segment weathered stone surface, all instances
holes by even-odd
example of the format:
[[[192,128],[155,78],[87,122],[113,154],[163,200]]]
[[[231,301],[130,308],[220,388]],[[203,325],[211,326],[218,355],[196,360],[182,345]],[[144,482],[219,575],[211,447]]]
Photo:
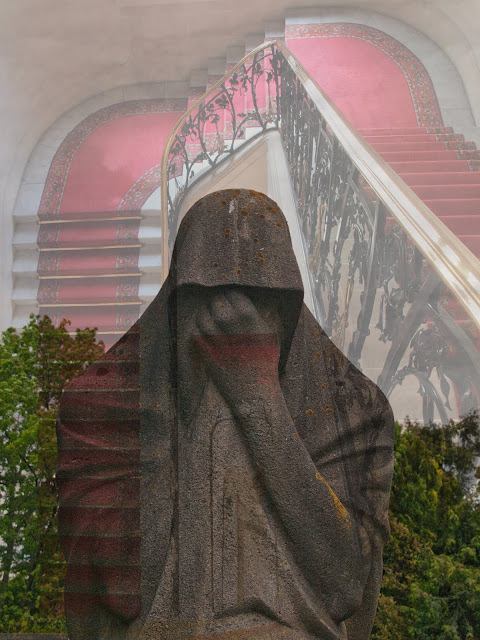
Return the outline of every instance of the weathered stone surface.
[[[19,634],[15,633],[0,633],[0,640],[67,640],[67,637],[64,635],[44,633]]]
[[[361,640],[369,638],[381,579],[383,543],[388,535],[387,510],[393,464],[393,417],[387,401],[378,388],[349,363],[329,340],[303,303],[302,285],[285,220],[275,203],[260,194],[243,189],[214,193],[198,202],[185,217],[178,235],[169,278],[142,318],[105,356],[67,389],[61,404],[58,432],[60,453],[58,474],[61,493],[60,529],[68,565],[65,601],[71,640],[136,638],[170,640],[215,638]]]

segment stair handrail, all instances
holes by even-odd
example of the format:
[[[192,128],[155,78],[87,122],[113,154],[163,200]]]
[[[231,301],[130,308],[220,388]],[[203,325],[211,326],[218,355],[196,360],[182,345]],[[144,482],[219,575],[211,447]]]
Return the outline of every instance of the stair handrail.
[[[403,180],[392,168],[364,139],[348,121],[338,108],[283,43],[278,41],[277,45],[301,81],[309,95],[325,118],[333,132],[374,191],[409,236],[463,305],[476,325],[480,328],[480,262],[475,256],[436,215]]]
[[[306,92],[324,117],[332,131],[378,197],[428,260],[441,278],[449,287],[461,303],[475,324],[480,330],[480,262],[473,254],[429,208],[364,139],[348,121],[338,108],[285,45],[281,40],[270,40],[251,50],[191,106],[172,129],[163,152],[161,168],[162,228],[162,267],[164,279],[168,274],[168,231],[167,168],[170,151],[178,131],[201,104],[207,102],[209,96],[220,88],[223,83],[257,54],[273,45],[277,48],[301,82]]]

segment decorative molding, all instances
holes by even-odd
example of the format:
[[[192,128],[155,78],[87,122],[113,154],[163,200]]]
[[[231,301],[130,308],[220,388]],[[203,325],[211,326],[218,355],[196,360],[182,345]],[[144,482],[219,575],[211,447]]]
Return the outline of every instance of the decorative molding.
[[[161,184],[161,164],[157,164],[148,170],[132,185],[123,198],[118,207],[118,211],[134,211],[139,212],[148,199]]]

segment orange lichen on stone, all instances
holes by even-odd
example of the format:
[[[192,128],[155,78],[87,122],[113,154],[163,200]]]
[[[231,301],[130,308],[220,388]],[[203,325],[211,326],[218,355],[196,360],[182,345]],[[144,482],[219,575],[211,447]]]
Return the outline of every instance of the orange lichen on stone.
[[[333,413],[333,409],[330,405],[326,405],[325,408],[325,412],[330,414]]]
[[[261,257],[259,259],[258,257],[258,262],[260,263],[264,263],[264,259],[265,258]]]
[[[306,411],[306,415],[311,415],[313,414],[313,410],[311,409],[307,409]]]
[[[337,516],[337,518],[343,522],[347,528],[352,529],[352,524],[348,512],[332,488],[322,475],[317,471],[316,476],[317,480],[321,481],[328,489],[333,500]]]
[[[241,213],[244,216],[248,216],[249,214],[249,213],[247,209],[243,209],[242,208]]]
[[[282,227],[283,225],[283,223],[280,219],[277,223],[277,227]]]

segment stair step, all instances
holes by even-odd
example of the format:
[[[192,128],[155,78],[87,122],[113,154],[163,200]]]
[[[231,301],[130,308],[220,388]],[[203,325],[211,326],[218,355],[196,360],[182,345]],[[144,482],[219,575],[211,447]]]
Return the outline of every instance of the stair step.
[[[373,136],[373,135],[364,136],[367,141],[372,145],[384,143],[392,144],[401,143],[416,143],[442,142],[449,141],[456,142],[454,141],[463,142],[465,136],[456,134],[424,134],[410,135],[392,135],[388,136],[384,135]]]
[[[399,174],[406,173],[420,173],[445,172],[449,173],[458,172],[471,172],[469,162],[466,160],[452,160],[423,161],[421,160],[401,161],[393,161],[389,162],[390,166]],[[477,171],[471,171],[474,173]]]
[[[424,161],[439,161],[443,160],[448,161],[448,160],[453,161],[461,159],[457,157],[457,151],[442,149],[444,150],[432,151],[392,151],[394,152],[384,151],[380,152],[380,155],[388,162],[401,162]]]
[[[60,223],[41,225],[38,236],[37,243],[40,248],[79,246],[102,246],[106,244],[130,244],[139,240],[140,219],[132,220],[115,220],[94,222],[90,221],[65,224]],[[158,225],[158,236],[160,233],[160,225]]]
[[[399,173],[400,177],[410,186],[417,185],[453,185],[480,184],[480,171],[470,171],[466,172],[462,171],[454,172],[445,172],[439,171],[430,173],[426,172],[408,173]]]
[[[439,216],[439,219],[454,233],[458,236],[476,235],[480,235],[480,216],[476,215],[466,215],[464,216]]]
[[[451,185],[409,185],[416,194],[421,198],[425,200],[430,199],[461,200],[468,199],[480,199],[480,184],[459,184]]]
[[[259,33],[251,33],[246,36],[245,43],[245,52],[249,52],[261,44],[265,41],[265,33],[257,32]]]
[[[69,280],[41,280],[37,299],[40,304],[63,303],[63,304],[88,303],[132,302],[139,300],[139,289],[140,279],[139,276],[127,279],[109,278],[103,278],[93,279],[85,278]]]
[[[38,270],[39,276],[70,275],[77,275],[82,276],[138,272],[138,264],[139,248],[129,248],[117,247],[113,249],[78,250],[49,252],[49,251],[41,252],[39,256]]]
[[[480,214],[480,199],[477,198],[473,199],[454,199],[450,200],[438,199],[425,199],[424,202],[431,210],[439,216],[450,216],[469,215]]]
[[[418,152],[443,151],[445,150],[456,151],[458,146],[459,151],[465,143],[459,142],[448,143],[452,146],[447,147],[445,142],[441,141],[432,141],[430,142],[421,142],[417,143],[411,142],[379,143],[370,143],[378,153],[389,152]]]
[[[406,128],[363,128],[358,130],[362,136],[397,135],[412,135],[430,133],[449,134],[454,132],[452,127],[431,127],[433,128],[425,127],[408,127]]]
[[[245,45],[234,45],[227,48],[226,53],[226,69],[230,68],[242,59],[245,53]]]
[[[225,75],[225,71],[227,60],[226,55],[225,57],[213,58],[209,58],[207,64],[207,69],[208,77],[216,77],[220,78]]]
[[[118,305],[116,306],[85,307],[55,308],[45,308],[41,311],[48,314],[54,323],[59,322],[62,318],[67,317],[71,322],[70,331],[74,331],[78,328],[84,329],[88,327],[97,327],[98,332],[116,330],[127,331],[139,317],[139,305],[130,305],[124,306]]]
[[[451,201],[460,202],[474,200],[480,201],[480,184],[470,184],[444,185],[440,184],[426,185],[413,185],[406,183],[416,194],[416,195],[424,201]],[[368,186],[364,189],[368,193],[373,193],[373,190]]]
[[[285,37],[285,20],[280,20],[276,21],[270,22],[265,23],[265,41],[275,39],[280,39]]]

